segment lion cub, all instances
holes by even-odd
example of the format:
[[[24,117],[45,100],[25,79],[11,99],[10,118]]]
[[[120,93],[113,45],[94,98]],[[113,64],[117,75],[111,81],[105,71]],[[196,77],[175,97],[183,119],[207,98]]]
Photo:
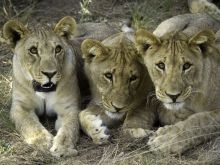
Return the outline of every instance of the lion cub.
[[[82,54],[85,61],[85,71],[89,79],[92,93],[92,100],[86,109],[80,113],[79,117],[82,128],[86,134],[92,138],[94,143],[99,144],[106,143],[109,139],[108,128],[117,127],[123,122],[123,130],[127,132],[134,137],[142,137],[147,136],[154,120],[153,116],[153,112],[146,110],[146,99],[148,93],[153,90],[153,86],[141,57],[138,53],[133,43],[125,33],[119,33],[108,38],[101,42],[97,41],[98,40],[86,39],[81,46]]]
[[[16,128],[21,134],[26,142],[29,144],[35,145],[41,149],[46,149],[50,148],[52,155],[60,157],[58,156],[76,155],[77,151],[75,147],[79,134],[78,114],[79,110],[79,91],[77,83],[76,70],[76,55],[72,47],[67,42],[74,35],[76,27],[75,20],[71,17],[67,16],[60,20],[57,24],[54,29],[46,28],[28,29],[20,22],[12,20],[4,24],[3,31],[3,37],[12,45],[12,49],[14,54],[13,59],[13,80],[12,103],[10,114],[13,121],[14,121]],[[55,137],[43,127],[43,125],[39,122],[38,115],[46,114],[47,116],[57,115],[56,127],[57,133]]]
[[[215,0],[188,0],[188,4],[190,12],[193,13],[206,13],[211,16],[217,20],[219,20],[220,22],[220,9],[212,2]]]
[[[155,136],[151,137],[148,143],[152,150],[159,150],[165,153],[181,153],[216,136],[219,136],[220,126],[220,97],[219,99],[220,91],[220,53],[217,47],[218,43],[215,38],[214,33],[208,30],[203,30],[190,36],[183,32],[171,32],[159,37],[143,29],[141,29],[136,32],[136,44],[138,49],[142,54],[150,75],[155,86],[155,91],[157,99],[163,104],[158,110],[159,119],[162,124],[167,126],[161,127],[155,132]],[[146,45],[150,46],[146,50]]]

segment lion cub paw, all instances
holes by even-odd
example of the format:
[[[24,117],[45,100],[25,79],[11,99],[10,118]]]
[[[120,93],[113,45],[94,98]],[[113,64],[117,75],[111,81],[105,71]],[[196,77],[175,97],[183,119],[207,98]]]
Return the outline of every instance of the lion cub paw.
[[[73,146],[69,147],[64,146],[55,144],[55,145],[52,146],[50,150],[51,154],[56,157],[61,157],[74,156],[78,155],[78,151],[76,149],[75,150]]]
[[[141,138],[149,136],[154,132],[151,130],[149,130],[141,128],[127,128],[123,130],[125,131],[124,132],[127,134],[128,134],[133,138]]]
[[[76,156],[78,153],[79,152],[75,149],[74,144],[74,140],[76,140],[77,139],[72,139],[71,135],[68,134],[70,134],[73,132],[69,133],[71,132],[67,130],[61,128],[57,133],[57,134],[54,139],[53,144],[53,145],[50,150],[51,154],[56,157],[61,157],[72,156]]]
[[[99,115],[86,114],[86,116],[84,116],[84,120],[80,123],[83,123],[84,127],[83,127],[84,129],[87,133],[92,139],[95,144],[104,144],[108,142],[109,137],[110,137],[108,128],[105,126],[104,126],[102,121]]]
[[[172,153],[174,154],[183,152],[185,147],[184,147],[187,143],[187,138],[185,139],[181,136],[181,132],[177,127],[173,126],[164,126],[166,127],[159,128],[152,137],[149,138],[148,144],[150,147],[152,151],[159,151],[163,153]]]
[[[34,135],[32,134],[31,133],[30,137],[25,138],[25,141],[29,144],[35,146],[41,150],[49,149],[52,145],[53,137],[54,136],[47,131],[45,130],[41,132],[36,133],[38,132],[36,131]]]
[[[107,127],[103,126],[99,127],[101,128],[96,128],[96,129],[91,131],[91,132],[93,135],[91,136],[93,140],[94,143],[97,144],[101,145],[102,144],[108,143],[108,138],[109,140],[110,135],[107,134],[109,131]]]

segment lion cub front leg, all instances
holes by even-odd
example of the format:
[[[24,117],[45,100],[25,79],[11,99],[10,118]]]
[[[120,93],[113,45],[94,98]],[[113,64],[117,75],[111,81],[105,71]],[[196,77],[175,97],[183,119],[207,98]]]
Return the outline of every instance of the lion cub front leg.
[[[13,105],[11,109],[11,117],[15,124],[16,128],[21,134],[21,136],[23,136],[26,143],[33,145],[42,150],[48,149],[51,147],[53,138],[53,135],[46,130],[40,122],[37,115],[35,114],[34,109],[30,108],[29,108],[15,104]]]
[[[109,132],[107,126],[105,126],[103,121],[101,117],[102,110],[100,107],[96,106],[89,106],[89,107],[81,112],[80,111],[79,118],[81,127],[86,134],[90,137],[91,137],[94,143],[97,144],[102,144],[107,143],[110,136],[108,133]]]
[[[213,137],[218,136],[219,134],[220,126],[219,128],[220,118],[220,110],[218,109],[214,111],[209,111],[197,113],[192,115],[185,120],[177,123],[173,125],[169,125],[159,128],[154,135],[150,139],[148,143],[148,144],[152,150],[158,150],[164,153],[172,153],[177,154],[182,153],[187,150],[195,146],[208,140]]]
[[[146,137],[153,133],[152,127],[155,122],[156,118],[155,116],[156,116],[153,108],[149,108],[144,106],[140,107],[139,107],[136,109],[128,112],[125,119],[123,126],[123,130],[125,134],[129,134],[131,137],[135,138],[139,138]]]
[[[78,152],[76,149],[76,144],[78,140],[79,136],[79,130],[78,113],[78,109],[71,107],[65,112],[62,111],[58,112],[58,118],[56,122],[56,127],[57,133],[55,137],[54,138],[53,145],[50,150],[53,156],[60,157],[71,156],[75,156],[79,153]]]

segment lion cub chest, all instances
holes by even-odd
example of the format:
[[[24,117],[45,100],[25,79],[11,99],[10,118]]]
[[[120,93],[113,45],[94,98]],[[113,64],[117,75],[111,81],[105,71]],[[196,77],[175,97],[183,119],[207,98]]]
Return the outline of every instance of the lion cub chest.
[[[40,115],[44,115],[42,114],[47,113],[45,114],[51,117],[56,115],[56,112],[54,110],[54,106],[56,102],[56,92],[36,92],[36,95],[39,100],[39,108],[37,110],[37,114]]]

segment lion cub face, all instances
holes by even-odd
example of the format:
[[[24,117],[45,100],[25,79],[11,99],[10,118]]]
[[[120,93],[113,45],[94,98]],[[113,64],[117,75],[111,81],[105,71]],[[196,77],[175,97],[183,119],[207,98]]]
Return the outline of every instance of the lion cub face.
[[[140,62],[139,58],[140,58],[134,46],[127,39],[123,39],[122,43],[118,42],[118,46],[110,47],[105,45],[98,41],[88,39],[83,42],[81,47],[86,64],[86,69],[89,70],[89,73],[94,85],[96,86],[101,96],[102,104],[107,110],[113,113],[120,112],[127,112],[140,93],[140,86],[142,86],[145,75],[146,67]]]
[[[165,107],[172,110],[177,110],[183,107],[187,101],[195,94],[199,92],[197,88],[202,81],[203,73],[203,69],[205,65],[204,61],[205,55],[205,45],[214,40],[213,34],[208,31],[204,31],[199,33],[192,37],[188,37],[181,33],[168,34],[159,39],[155,36],[144,30],[139,30],[136,35],[136,40],[137,46],[139,50],[144,56],[144,60],[156,89],[156,95],[159,100],[163,102]]]
[[[33,85],[36,91],[42,90],[45,91],[54,90],[61,77],[62,70],[62,66],[64,61],[64,57],[65,55],[64,51],[68,51],[63,49],[64,45],[63,41],[53,32],[51,31],[45,31],[43,28],[41,32],[39,29],[38,33],[34,33],[29,35],[24,39],[16,45],[15,50],[16,56],[19,60],[24,71],[25,70],[30,75],[30,79],[33,81]],[[24,45],[26,46],[21,46]]]
[[[29,29],[19,22],[15,21],[10,21],[5,24],[3,31],[4,37],[10,42],[13,47],[14,55],[24,73],[27,73],[26,78],[27,80],[32,81],[32,84],[35,91],[42,92],[47,92],[54,91],[62,76],[62,71],[65,60],[63,59],[68,58],[68,50],[66,45],[66,37],[70,37],[74,33],[76,24],[74,19],[70,17],[65,17],[56,25],[55,29],[46,28]]]

